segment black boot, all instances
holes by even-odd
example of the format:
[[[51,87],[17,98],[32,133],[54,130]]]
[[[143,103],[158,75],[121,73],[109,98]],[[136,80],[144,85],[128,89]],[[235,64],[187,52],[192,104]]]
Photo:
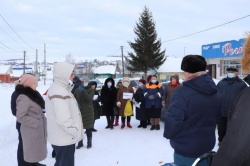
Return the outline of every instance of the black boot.
[[[156,130],[160,130],[160,125],[156,125],[155,128]]]
[[[83,147],[83,140],[81,140],[78,142],[78,146],[77,144],[76,149],[81,149],[79,148]]]
[[[92,137],[87,137],[87,149],[90,149],[92,146]]]
[[[56,156],[55,150],[53,150],[52,153],[52,158],[55,158]]]
[[[150,129],[151,130],[155,130],[155,125],[152,125]]]
[[[139,124],[138,128],[144,127],[142,125],[142,121],[140,121],[140,126]]]

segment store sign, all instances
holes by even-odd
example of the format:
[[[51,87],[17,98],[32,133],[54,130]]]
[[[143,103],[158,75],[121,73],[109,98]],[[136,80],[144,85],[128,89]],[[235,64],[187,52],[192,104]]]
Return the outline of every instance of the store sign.
[[[241,39],[238,41],[234,40],[230,41],[220,42],[221,43],[216,43],[205,45],[202,46],[202,56],[204,56],[206,58],[218,58],[233,57],[237,57],[242,56],[244,51],[243,46],[245,42],[245,39]]]

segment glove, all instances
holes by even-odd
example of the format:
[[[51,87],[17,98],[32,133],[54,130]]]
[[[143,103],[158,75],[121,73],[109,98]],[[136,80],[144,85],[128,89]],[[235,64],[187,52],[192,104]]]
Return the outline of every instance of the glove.
[[[154,95],[150,95],[148,98],[151,100],[154,100],[155,99]]]
[[[161,94],[159,92],[157,93],[160,98],[161,98]]]
[[[116,104],[118,108],[119,107],[121,106],[121,102],[118,101]]]

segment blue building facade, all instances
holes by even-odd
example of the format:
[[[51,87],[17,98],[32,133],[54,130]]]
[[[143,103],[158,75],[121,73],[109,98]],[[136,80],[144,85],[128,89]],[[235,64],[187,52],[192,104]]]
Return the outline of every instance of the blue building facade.
[[[226,76],[227,72],[226,70],[229,66],[233,66],[239,69],[239,75],[243,77],[244,73],[242,73],[241,66],[241,58],[243,55],[244,51],[243,46],[246,40],[247,39],[243,38],[238,40],[233,40],[215,43],[210,44],[202,45],[201,49],[202,55],[206,60],[208,64],[207,70],[211,75],[212,77],[216,78],[221,79]]]
[[[204,45],[202,45],[202,56],[203,56],[208,59],[209,58],[219,58],[236,57],[241,57],[243,54],[243,46],[246,40],[244,37],[243,39],[235,40],[227,41],[216,43]]]

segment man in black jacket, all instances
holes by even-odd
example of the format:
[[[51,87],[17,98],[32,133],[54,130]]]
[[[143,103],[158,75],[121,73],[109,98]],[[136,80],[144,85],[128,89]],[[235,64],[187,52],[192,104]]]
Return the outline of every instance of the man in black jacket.
[[[222,141],[226,133],[227,125],[228,113],[232,103],[233,103],[238,95],[243,89],[247,87],[247,86],[243,80],[238,77],[238,69],[234,67],[230,67],[228,68],[227,69],[227,77],[221,80],[217,85],[218,90],[219,92],[222,96],[222,102],[221,113],[222,117],[220,119],[218,126],[218,132],[219,138],[218,137],[219,143],[222,142]]]

